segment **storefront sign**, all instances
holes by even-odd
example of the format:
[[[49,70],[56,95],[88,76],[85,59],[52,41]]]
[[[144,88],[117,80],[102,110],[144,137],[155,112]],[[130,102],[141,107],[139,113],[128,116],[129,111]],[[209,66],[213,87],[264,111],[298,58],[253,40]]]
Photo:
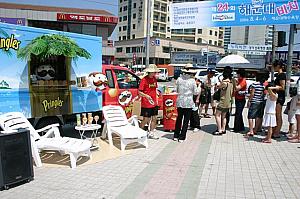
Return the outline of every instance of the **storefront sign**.
[[[57,13],[57,20],[60,21],[73,21],[90,22],[106,23],[110,23],[117,24],[118,22],[118,17],[110,16],[97,16],[89,15],[73,14]]]
[[[208,1],[177,3],[170,4],[170,17],[171,29],[195,28],[210,27],[215,27],[261,25],[286,24],[295,24],[300,23],[300,10],[299,8],[300,0],[226,0],[218,0],[214,1]]]
[[[228,44],[228,49],[230,50],[247,51],[264,51],[264,52],[268,51],[272,51],[272,45],[246,45],[232,44]]]
[[[25,26],[25,18],[12,18],[0,17],[0,22],[5,23],[7,23],[12,24]]]

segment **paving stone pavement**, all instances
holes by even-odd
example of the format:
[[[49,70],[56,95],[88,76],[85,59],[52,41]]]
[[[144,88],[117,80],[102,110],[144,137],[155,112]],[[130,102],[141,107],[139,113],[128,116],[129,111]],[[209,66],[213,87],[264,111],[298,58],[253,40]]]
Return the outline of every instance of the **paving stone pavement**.
[[[218,198],[300,198],[300,175],[299,171],[300,165],[300,144],[290,144],[284,138],[269,144],[264,144],[260,142],[261,135],[250,139],[245,139],[241,133],[228,132],[222,136],[214,136],[210,134],[216,129],[214,118],[206,118],[201,120],[202,131],[196,132],[188,131],[187,140],[183,143],[173,142],[171,133],[161,132],[161,140],[149,140],[149,148],[134,149],[133,153],[127,154],[115,159],[84,166],[80,166],[75,169],[65,168],[52,168],[46,167],[34,168],[35,176],[34,181],[0,192],[0,199],[36,198],[45,199],[51,198],[67,199],[88,198],[92,199],[125,198]],[[288,124],[284,122],[283,130],[287,131]],[[287,121],[285,114],[283,120]],[[231,126],[234,120],[230,120]]]

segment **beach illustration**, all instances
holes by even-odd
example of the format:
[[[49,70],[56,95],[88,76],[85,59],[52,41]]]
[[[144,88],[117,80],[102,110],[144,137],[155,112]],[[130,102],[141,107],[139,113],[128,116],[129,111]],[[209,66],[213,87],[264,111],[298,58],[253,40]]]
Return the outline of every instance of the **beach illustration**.
[[[5,112],[16,111],[21,112],[28,117],[38,117],[69,114],[80,112],[101,110],[102,98],[102,92],[96,92],[91,88],[87,87],[84,89],[78,88],[77,83],[78,77],[86,77],[91,73],[101,71],[102,64],[101,47],[102,49],[101,38],[97,37],[62,32],[0,23],[0,40],[5,40],[8,45],[1,46],[0,53],[0,71],[1,75],[0,82],[0,114]]]

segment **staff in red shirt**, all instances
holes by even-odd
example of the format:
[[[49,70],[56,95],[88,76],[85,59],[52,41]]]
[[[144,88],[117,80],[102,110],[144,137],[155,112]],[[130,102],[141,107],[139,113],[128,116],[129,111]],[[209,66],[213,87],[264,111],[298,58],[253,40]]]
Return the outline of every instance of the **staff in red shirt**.
[[[246,101],[244,92],[246,91],[247,85],[245,75],[246,77],[245,70],[243,69],[239,69],[237,72],[237,76],[238,76],[237,80],[237,84],[235,90],[235,103],[236,109],[235,113],[234,126],[234,131],[237,132],[245,131],[245,129],[243,119],[243,110],[245,106]]]
[[[140,128],[144,128],[147,123],[150,128],[148,128],[149,132],[149,133],[148,137],[154,139],[158,139],[158,137],[155,132],[156,131],[156,127],[158,111],[157,95],[156,91],[158,86],[157,87],[156,73],[160,71],[155,64],[150,64],[148,68],[144,71],[148,73],[147,74],[141,81],[139,87],[139,94],[142,98],[141,103],[141,116],[143,116],[143,119],[140,125]]]

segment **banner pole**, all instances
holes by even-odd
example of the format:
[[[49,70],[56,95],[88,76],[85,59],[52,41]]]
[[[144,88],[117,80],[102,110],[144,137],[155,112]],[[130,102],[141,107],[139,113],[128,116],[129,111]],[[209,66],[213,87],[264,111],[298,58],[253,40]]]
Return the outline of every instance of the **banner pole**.
[[[290,27],[289,39],[288,50],[288,56],[287,69],[286,74],[287,72],[286,87],[286,96],[289,96],[290,85],[291,75],[292,64],[293,52],[294,42],[295,28],[295,24],[291,24]]]
[[[272,55],[271,59],[272,57],[271,62],[271,82],[274,82],[274,69],[273,64],[275,60],[276,56],[276,46],[275,42],[276,38],[276,34],[275,25],[273,25],[272,34],[273,35],[272,40],[272,53],[271,57]]]

